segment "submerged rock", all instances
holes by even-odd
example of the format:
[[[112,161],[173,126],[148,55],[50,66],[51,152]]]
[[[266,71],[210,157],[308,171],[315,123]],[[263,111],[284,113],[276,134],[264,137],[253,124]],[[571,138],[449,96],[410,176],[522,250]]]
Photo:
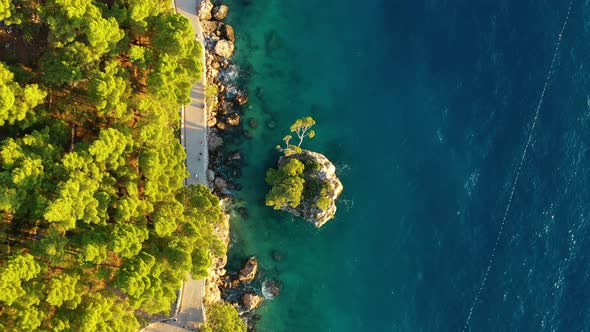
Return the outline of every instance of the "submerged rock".
[[[249,118],[248,124],[250,128],[255,129],[258,127],[258,122],[255,118],[251,118],[250,120]]]
[[[258,261],[256,257],[252,256],[248,260],[240,271],[238,276],[238,280],[242,282],[248,282],[252,281],[255,277],[257,272],[258,266]]]
[[[281,252],[277,250],[272,250],[271,255],[272,257],[275,262],[279,262],[283,260],[283,256]]]

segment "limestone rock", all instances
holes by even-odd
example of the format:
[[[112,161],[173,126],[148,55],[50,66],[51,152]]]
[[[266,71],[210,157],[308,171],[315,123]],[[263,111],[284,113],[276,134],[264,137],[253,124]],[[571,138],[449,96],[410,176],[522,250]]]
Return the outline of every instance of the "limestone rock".
[[[259,307],[265,299],[261,296],[256,294],[248,293],[246,293],[242,295],[242,299],[246,311],[250,311],[255,309]]]
[[[214,18],[219,21],[223,20],[227,15],[229,10],[229,7],[226,5],[222,5],[224,4],[217,6],[213,7],[212,11],[211,12]]]
[[[213,17],[212,16],[211,12],[213,8],[213,5],[210,0],[201,0],[200,2],[200,6],[198,9],[198,16],[200,20],[209,20]]]
[[[235,98],[235,99],[238,104],[239,105],[243,105],[248,102],[248,97],[240,93],[238,93]]]
[[[218,150],[222,145],[223,147],[223,138],[219,136],[218,131],[214,129],[209,130],[208,141],[208,148],[210,151],[214,151]]]
[[[236,112],[232,112],[226,116],[226,123],[231,126],[235,126],[239,125],[240,121],[240,115]]]
[[[295,208],[285,205],[282,209],[313,223],[318,228],[334,217],[336,212],[336,206],[335,202],[343,190],[343,185],[335,174],[336,168],[325,156],[319,153],[307,150],[303,150],[299,153],[288,156],[284,156],[279,159],[279,166],[283,165],[293,158],[297,159],[306,165],[303,176],[305,180],[306,185],[312,185],[316,188],[324,188],[320,191],[314,193],[312,197],[303,197],[301,203]],[[328,198],[324,209],[320,208],[318,202],[321,197]]]
[[[235,34],[234,30],[232,26],[228,24],[223,24],[220,28],[221,33],[221,37],[228,40],[232,42],[235,42]]]
[[[214,181],[215,177],[215,172],[213,170],[209,169],[208,169],[206,173],[207,179],[209,181]]]
[[[279,281],[271,279],[267,280],[265,280],[262,284],[262,293],[265,299],[271,299],[276,297],[280,295],[280,289],[281,285]]]
[[[207,126],[210,128],[214,127],[216,125],[217,121],[216,117],[214,116],[210,117],[209,117],[207,122]]]
[[[226,189],[227,187],[227,182],[223,179],[218,177],[214,179],[214,184],[216,188],[220,191],[222,191]]]
[[[248,260],[240,271],[238,276],[238,280],[242,282],[248,282],[252,281],[255,277],[257,272],[258,266],[258,261],[256,257],[252,256]]]
[[[205,35],[210,35],[214,33],[218,26],[218,22],[205,20],[201,20],[201,26],[202,30]]]
[[[234,48],[234,44],[230,41],[222,39],[215,44],[214,50],[215,54],[226,58],[230,58],[233,54]]]

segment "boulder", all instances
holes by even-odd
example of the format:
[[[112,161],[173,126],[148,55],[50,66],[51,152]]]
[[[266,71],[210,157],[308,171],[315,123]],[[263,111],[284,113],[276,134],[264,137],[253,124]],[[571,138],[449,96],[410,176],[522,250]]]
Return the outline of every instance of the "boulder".
[[[235,34],[234,30],[232,26],[228,24],[224,24],[220,27],[221,37],[228,40],[232,42],[235,42]]]
[[[250,293],[246,293],[242,295],[242,300],[246,311],[250,311],[253,310],[257,308],[261,305],[264,300],[262,296],[255,294]]]
[[[257,272],[258,266],[258,261],[256,257],[252,256],[248,260],[240,271],[238,276],[238,280],[242,282],[248,282],[252,281],[255,277]]]
[[[236,101],[238,105],[243,105],[248,102],[248,98],[244,95],[240,93],[238,93],[235,98]]]
[[[214,6],[213,5],[210,0],[200,0],[200,5],[198,9],[198,18],[202,21],[206,20],[210,20],[212,18],[212,14],[211,12]]]
[[[233,55],[234,48],[234,44],[231,41],[222,39],[215,44],[214,50],[215,54],[216,54],[222,57],[229,58]]]
[[[219,21],[223,20],[227,15],[229,10],[229,7],[226,5],[221,4],[223,5],[214,6],[212,10],[211,11],[213,18]]]
[[[218,150],[222,145],[223,147],[223,138],[219,136],[218,131],[214,129],[213,129],[209,131],[208,140],[208,148],[210,151],[214,151]]]
[[[240,116],[239,114],[235,112],[231,112],[226,116],[225,121],[228,125],[232,126],[236,126],[239,125],[240,121]]]
[[[226,189],[227,187],[227,182],[223,179],[218,177],[214,179],[214,184],[217,190],[222,191]]]
[[[262,293],[265,299],[271,299],[280,295],[280,283],[276,280],[271,279],[269,280],[265,280],[262,284]]]
[[[210,128],[214,127],[217,123],[217,120],[215,116],[212,116],[211,118],[210,116],[207,122],[207,126]]]
[[[209,35],[214,34],[214,33],[218,27],[218,22],[205,20],[201,20],[201,26],[202,30],[205,35]]]
[[[215,177],[215,172],[213,170],[209,169],[208,169],[206,173],[207,180],[210,181],[214,181]]]

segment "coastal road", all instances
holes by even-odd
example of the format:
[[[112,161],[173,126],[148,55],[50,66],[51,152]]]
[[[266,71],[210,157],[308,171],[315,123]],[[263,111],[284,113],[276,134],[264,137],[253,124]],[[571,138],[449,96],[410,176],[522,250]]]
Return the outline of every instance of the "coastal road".
[[[181,142],[185,149],[187,155],[186,166],[190,176],[185,181],[185,185],[196,184],[207,185],[206,174],[208,163],[207,132],[207,116],[205,104],[205,88],[206,84],[205,69],[205,55],[203,50],[202,60],[203,66],[202,79],[192,86],[190,96],[191,102],[181,108]],[[205,314],[203,306],[203,300],[205,289],[205,279],[193,280],[191,275],[187,272],[187,278],[180,291],[178,300],[179,304],[172,318],[162,322],[151,324],[142,331],[149,332],[170,332],[193,331],[197,330],[198,326],[205,321]],[[201,0],[173,0],[173,5],[177,12],[190,20],[196,34],[196,40],[204,46],[204,41],[201,26],[197,14],[197,4]]]
[[[186,17],[190,22],[196,34],[196,39],[203,47],[202,59],[203,71],[200,79],[192,88],[190,94],[190,103],[182,108],[181,140],[187,155],[186,164],[189,176],[185,183],[186,185],[199,184],[207,185],[206,174],[208,163],[207,132],[207,116],[205,104],[205,88],[206,84],[204,40],[200,22],[197,16],[197,3],[201,0],[173,0],[176,11]],[[187,280],[183,285],[180,297],[180,305],[176,315],[178,322],[190,324],[198,324],[205,322],[205,314],[203,306],[203,300],[205,289],[205,279],[193,280],[191,275],[187,273]]]
[[[182,112],[182,119],[181,140],[187,154],[186,166],[191,176],[187,180],[186,184],[202,184],[206,185],[206,172],[208,165],[207,132],[207,116],[205,104],[205,89],[206,85],[205,68],[205,53],[203,52],[202,56],[203,70],[202,77],[200,81],[193,85],[190,95],[191,101],[188,105],[184,106]],[[203,36],[201,26],[197,14],[196,8],[200,0],[174,0],[176,11],[186,17],[190,22],[196,34],[196,39],[204,46]]]

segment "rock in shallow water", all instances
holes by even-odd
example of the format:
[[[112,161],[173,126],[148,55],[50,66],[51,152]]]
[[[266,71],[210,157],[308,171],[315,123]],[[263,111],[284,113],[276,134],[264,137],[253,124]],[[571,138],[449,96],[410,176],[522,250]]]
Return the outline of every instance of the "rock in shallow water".
[[[223,144],[224,143],[222,137],[220,137],[217,130],[213,129],[209,131],[208,140],[208,147],[210,151],[215,151],[220,148]]]
[[[234,44],[230,41],[222,39],[218,41],[217,42],[214,48],[214,52],[218,55],[226,58],[230,58],[233,54],[234,48]]]
[[[283,256],[281,252],[277,250],[272,250],[271,255],[274,261],[279,262],[283,260]]]
[[[242,300],[244,304],[246,311],[250,311],[255,309],[259,307],[265,299],[261,296],[256,294],[249,293],[245,293],[242,297]]]
[[[255,118],[251,118],[250,120],[249,118],[248,124],[250,128],[255,129],[258,127],[258,122]]]
[[[224,4],[216,6],[211,10],[212,17],[219,21],[224,19],[227,15],[229,10],[229,7],[226,5],[222,5]]]
[[[267,120],[266,122],[266,126],[270,129],[275,129],[276,127],[276,122],[273,120]]]
[[[265,299],[271,299],[280,295],[280,283],[276,280],[271,279],[269,280],[265,280],[262,285],[262,293]]]
[[[303,149],[300,153],[282,157],[278,160],[280,165],[285,163],[294,158],[297,159],[305,164],[304,177],[306,181],[306,185],[314,183],[316,187],[322,188],[322,191],[314,194],[309,197],[304,196],[300,204],[295,209],[287,205],[282,209],[303,218],[311,222],[318,228],[334,217],[337,209],[335,204],[343,189],[343,185],[335,173],[336,168],[323,154]],[[319,203],[321,198],[324,202],[325,206]]]
[[[234,111],[226,116],[226,123],[231,126],[235,126],[239,125],[240,121],[240,115]]]
[[[227,183],[224,179],[217,177],[219,178],[215,178],[214,183],[215,187],[220,191],[222,191],[226,189],[227,187]]]
[[[252,256],[248,260],[240,271],[239,273],[238,280],[242,282],[249,282],[253,280],[255,278],[258,267],[258,261],[256,257]]]

